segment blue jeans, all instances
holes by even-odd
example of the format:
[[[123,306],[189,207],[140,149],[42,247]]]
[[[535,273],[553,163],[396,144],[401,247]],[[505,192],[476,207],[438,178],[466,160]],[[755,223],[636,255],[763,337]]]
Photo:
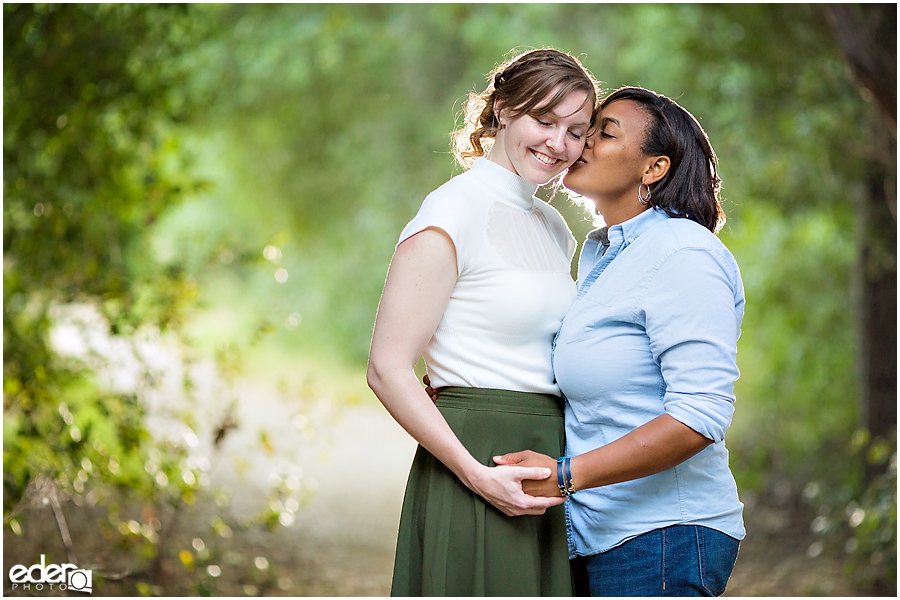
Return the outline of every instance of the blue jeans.
[[[739,541],[714,529],[690,525],[676,525],[648,532],[605,552],[575,559],[571,561],[577,596],[718,596],[723,593],[734,566],[739,547]]]

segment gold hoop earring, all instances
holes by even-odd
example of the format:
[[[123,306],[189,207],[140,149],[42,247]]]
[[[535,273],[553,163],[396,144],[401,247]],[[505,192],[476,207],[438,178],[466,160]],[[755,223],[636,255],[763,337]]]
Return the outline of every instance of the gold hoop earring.
[[[639,202],[643,205],[649,205],[652,193],[652,192],[648,185],[646,185],[648,192],[646,196],[647,197],[643,197],[641,193],[641,188],[645,186],[642,182],[639,186],[638,194]]]

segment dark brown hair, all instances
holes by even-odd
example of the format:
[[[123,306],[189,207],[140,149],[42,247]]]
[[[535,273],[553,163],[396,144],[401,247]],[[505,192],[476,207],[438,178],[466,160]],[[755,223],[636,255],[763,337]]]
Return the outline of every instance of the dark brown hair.
[[[469,96],[464,114],[464,125],[453,133],[453,151],[460,164],[467,168],[471,166],[476,158],[486,155],[500,126],[495,112],[498,104],[510,110],[510,117],[515,118],[525,114],[539,116],[549,113],[572,91],[583,91],[588,95],[587,101],[592,108],[596,106],[599,86],[592,76],[576,58],[557,50],[547,48],[525,52],[506,61],[489,73],[487,90],[480,94],[473,93]],[[552,91],[553,96],[548,103],[536,110],[535,106],[547,97]],[[484,139],[491,140],[485,145]]]
[[[651,192],[650,205],[661,209],[671,216],[691,219],[717,234],[726,221],[720,205],[721,180],[717,173],[717,158],[705,132],[692,114],[669,98],[646,89],[635,87],[625,87],[616,90],[602,100],[600,109],[617,100],[630,100],[636,102],[651,118],[641,150],[648,156],[666,156],[672,161],[668,173],[659,181],[650,186]]]

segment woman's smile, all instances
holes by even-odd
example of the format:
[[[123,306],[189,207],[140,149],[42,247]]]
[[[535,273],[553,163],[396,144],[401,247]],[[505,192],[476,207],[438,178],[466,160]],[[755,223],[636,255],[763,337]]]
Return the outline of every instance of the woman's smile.
[[[553,167],[561,160],[545,154],[531,148],[532,153],[538,161],[548,166]]]

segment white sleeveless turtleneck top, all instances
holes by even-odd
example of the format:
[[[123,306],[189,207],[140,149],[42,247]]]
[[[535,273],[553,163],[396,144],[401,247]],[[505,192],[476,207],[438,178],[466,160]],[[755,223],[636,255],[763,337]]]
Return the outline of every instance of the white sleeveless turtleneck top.
[[[426,197],[418,213],[402,232],[398,244],[429,227],[437,228],[447,233],[455,246],[458,271],[458,281],[437,329],[425,349],[424,357],[432,387],[459,386],[560,394],[553,373],[551,358],[552,344],[564,316],[575,296],[575,285],[569,272],[576,243],[561,214],[545,202],[534,197],[537,187],[501,166],[485,159],[478,159],[470,170],[455,177]]]

